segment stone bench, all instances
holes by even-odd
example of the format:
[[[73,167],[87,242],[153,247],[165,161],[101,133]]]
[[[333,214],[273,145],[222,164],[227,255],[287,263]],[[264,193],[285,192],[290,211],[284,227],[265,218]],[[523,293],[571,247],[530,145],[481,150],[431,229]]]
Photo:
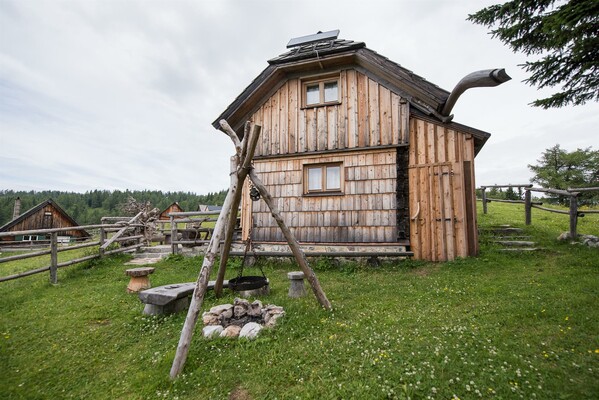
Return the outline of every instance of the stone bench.
[[[154,315],[175,313],[189,308],[189,297],[193,292],[197,282],[189,282],[187,283],[173,284],[161,286],[142,291],[138,295],[141,302],[145,304],[143,314],[150,315]],[[215,281],[209,281],[207,288],[209,290],[214,289]],[[228,282],[226,279],[223,283],[223,287],[228,289]]]

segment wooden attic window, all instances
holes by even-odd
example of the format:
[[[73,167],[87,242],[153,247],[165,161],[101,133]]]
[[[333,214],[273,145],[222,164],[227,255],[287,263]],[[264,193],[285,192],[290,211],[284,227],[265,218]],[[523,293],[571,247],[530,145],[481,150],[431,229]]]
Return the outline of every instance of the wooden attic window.
[[[342,163],[338,162],[333,163],[313,164],[308,164],[304,165],[304,195],[318,195],[343,194],[342,187],[344,180],[344,171]]]
[[[302,107],[305,108],[336,104],[340,104],[340,94],[339,73],[332,76],[322,77],[302,81]]]

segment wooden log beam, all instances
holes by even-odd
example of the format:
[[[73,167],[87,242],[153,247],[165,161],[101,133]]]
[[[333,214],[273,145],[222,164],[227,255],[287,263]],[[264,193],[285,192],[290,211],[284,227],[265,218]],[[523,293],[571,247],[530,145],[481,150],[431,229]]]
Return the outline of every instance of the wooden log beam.
[[[236,189],[235,185],[231,185],[225,199],[223,209],[216,224],[212,239],[205,254],[202,266],[199,274],[183,328],[170,372],[170,378],[175,379],[183,369],[188,353],[195,326],[198,318],[200,309],[206,292],[210,274],[217,255],[220,240],[224,233],[225,221],[227,214],[227,210],[230,210],[235,194]]]
[[[509,184],[505,185],[490,185],[480,186],[481,190],[482,189],[488,188],[486,189],[493,188],[508,188],[512,187],[523,188],[531,188],[534,186],[531,184]]]
[[[584,192],[599,191],[599,187],[592,187],[588,188],[568,188],[567,191],[572,193],[577,192]]]
[[[51,242],[50,244],[51,248],[51,252],[50,256],[51,260],[50,271],[50,283],[57,284],[57,276],[58,254],[58,234],[59,233],[55,232],[51,234]]]
[[[231,209],[227,217],[227,221],[225,229],[225,239],[221,250],[220,261],[214,291],[217,298],[222,296],[223,285],[228,258],[228,254],[230,250],[237,217],[237,210],[241,201],[242,188],[246,173],[241,181],[241,171],[231,175],[231,181],[236,180],[239,186],[234,196]],[[237,170],[237,161],[232,166],[232,170]]]
[[[0,237],[13,236],[27,235],[32,234],[46,234],[56,232],[76,231],[80,230],[105,228],[114,227],[114,225],[110,224],[97,224],[95,225],[77,226],[58,228],[39,229],[31,230],[18,231],[4,232],[0,232]]]
[[[220,211],[190,211],[188,212],[172,212],[167,215],[175,217],[196,216],[211,216],[220,214]],[[181,221],[176,221],[179,222],[183,222]]]
[[[243,190],[243,184],[251,168],[252,159],[260,136],[261,126],[257,125],[250,131],[249,128],[249,123],[246,123],[245,132],[249,132],[244,138],[244,142],[242,142],[242,157],[240,160],[240,167],[234,179],[238,179],[239,187],[234,200],[231,212],[226,229],[226,233],[225,242],[222,250],[219,268],[214,290],[216,296],[220,297],[222,294],[222,290],[228,258],[237,217],[236,211],[239,207]],[[233,219],[233,211],[235,211],[235,216]]]
[[[482,200],[483,210],[483,214],[487,214],[488,210],[488,208],[487,203],[488,203],[486,191],[486,187],[482,186],[484,187],[481,187],[482,193]]]
[[[3,277],[0,277],[0,282],[2,282],[20,278],[40,273],[51,270],[50,269],[50,265],[45,267],[40,268],[33,270],[31,270],[24,272]]]
[[[530,188],[526,190],[528,190],[536,192],[548,193],[553,194],[565,196],[570,196],[574,194],[573,192],[569,192],[564,190],[545,188]]]
[[[134,223],[140,218],[143,213],[144,212],[139,212],[139,213],[130,220],[129,220],[127,224],[122,228],[114,235],[104,243],[101,247],[104,250],[119,238],[124,232],[130,228],[129,224],[133,224]]]
[[[534,204],[530,207],[545,211],[562,214],[567,215],[571,214],[570,213],[569,211],[553,209],[535,205]]]
[[[526,225],[530,225],[532,220],[532,197],[531,192],[528,188],[525,192],[525,223]]]
[[[305,255],[301,249],[299,243],[282,218],[272,198],[264,185],[255,172],[251,169],[249,176],[253,183],[260,193],[263,200],[269,208],[273,217],[284,235],[293,254],[300,268],[311,286],[312,290],[321,306],[327,310],[332,311],[332,306],[326,295],[320,285],[319,281],[314,272],[308,263]]]
[[[578,212],[578,202],[577,197],[578,193],[572,193],[572,196],[570,196],[570,205],[569,210],[570,222],[569,226],[570,238],[574,240],[578,237],[577,232]]]
[[[182,331],[170,372],[170,378],[175,379],[183,369],[188,353],[193,333],[199,314],[207,288],[211,271],[217,256],[220,241],[225,232],[227,216],[233,214],[232,207],[236,196],[236,192],[240,189],[240,180],[242,183],[246,176],[241,176],[242,171],[238,172],[236,167],[232,172],[239,178],[232,180],[220,214],[216,223],[210,243],[205,254],[203,262]],[[224,120],[221,120],[221,126],[224,130],[228,127],[230,131],[228,133],[236,148],[236,156],[233,157],[238,167],[241,160],[239,158],[241,154],[241,143],[237,136]],[[248,147],[246,158],[253,159],[253,151]]]

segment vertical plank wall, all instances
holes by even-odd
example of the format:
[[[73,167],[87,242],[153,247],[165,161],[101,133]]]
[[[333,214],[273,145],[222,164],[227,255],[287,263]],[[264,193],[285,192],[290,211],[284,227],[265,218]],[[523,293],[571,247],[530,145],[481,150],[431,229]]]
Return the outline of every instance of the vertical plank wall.
[[[410,243],[415,258],[436,261],[442,261],[477,254],[476,214],[474,192],[474,171],[472,167],[474,158],[474,149],[471,135],[453,130],[431,122],[416,118],[411,118],[410,125],[409,177],[410,185],[409,193],[411,218],[410,225]],[[466,193],[465,188],[470,188],[471,193]]]
[[[277,155],[284,155],[317,151],[353,149],[407,143],[408,135],[408,106],[399,96],[362,73],[349,69],[340,72],[340,83],[339,87],[340,103],[332,105],[306,108],[301,108],[302,84],[299,78],[291,79],[286,82],[269,98],[261,106],[251,117],[252,121],[262,126],[261,139],[256,151],[256,156]]]

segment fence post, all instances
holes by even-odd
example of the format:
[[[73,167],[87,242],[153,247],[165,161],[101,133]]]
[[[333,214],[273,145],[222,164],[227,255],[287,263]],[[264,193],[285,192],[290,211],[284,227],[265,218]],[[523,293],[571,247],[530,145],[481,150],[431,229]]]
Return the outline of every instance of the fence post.
[[[106,232],[104,228],[102,226],[100,229],[100,240],[99,255],[101,258],[104,257],[105,250],[102,247],[106,239]]]
[[[51,255],[50,276],[50,283],[57,284],[57,275],[58,253],[58,232],[51,232],[51,244],[50,242],[51,249]]]
[[[577,197],[579,193],[572,193],[570,197],[570,208],[569,212],[570,218],[570,238],[574,241],[577,237],[577,222],[578,218],[577,201]]]
[[[484,186],[481,187],[482,191],[482,195],[483,213],[486,214],[487,214],[487,204],[486,187]]]
[[[177,241],[177,234],[178,236],[177,229],[177,225],[174,219],[174,216],[170,215],[171,233],[171,244],[172,254],[174,255],[178,254],[178,246],[175,242]]]
[[[527,189],[525,191],[525,224],[527,225],[531,225],[531,219],[532,215],[531,210],[532,208],[531,191]]]

